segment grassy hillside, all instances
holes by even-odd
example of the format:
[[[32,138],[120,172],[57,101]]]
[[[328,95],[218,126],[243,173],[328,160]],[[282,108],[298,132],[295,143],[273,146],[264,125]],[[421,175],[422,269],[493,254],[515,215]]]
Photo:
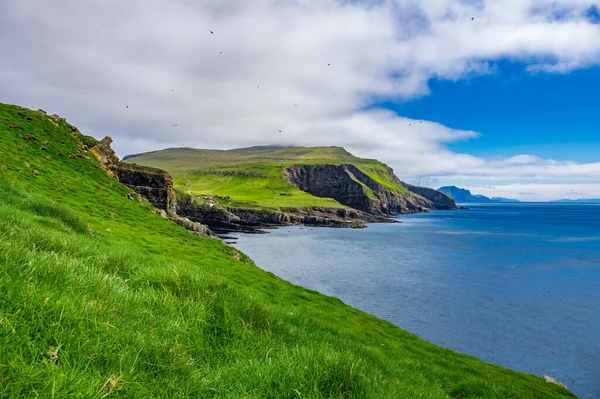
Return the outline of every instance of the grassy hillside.
[[[0,397],[97,398],[105,397],[310,398],[572,398],[568,392],[535,376],[516,373],[430,344],[390,324],[347,306],[335,299],[292,285],[257,268],[250,259],[218,241],[194,235],[155,214],[150,206],[125,196],[132,191],[107,176],[79,143],[94,141],[72,131],[66,123],[53,121],[37,112],[0,104]]]
[[[137,155],[127,161],[168,170],[175,177],[175,188],[192,195],[230,196],[231,200],[221,202],[232,207],[278,209],[326,207],[332,208],[345,207],[333,199],[316,197],[300,190],[288,182],[283,176],[283,172],[286,167],[299,164],[304,165],[327,164],[339,165],[344,164],[353,164],[366,174],[392,191],[401,195],[409,194],[407,190],[392,181],[387,167],[379,161],[358,158],[339,147],[269,147],[265,146],[231,150],[201,150],[185,148],[176,148]],[[237,175],[227,175],[222,172],[237,172]],[[367,193],[371,191],[365,185]]]

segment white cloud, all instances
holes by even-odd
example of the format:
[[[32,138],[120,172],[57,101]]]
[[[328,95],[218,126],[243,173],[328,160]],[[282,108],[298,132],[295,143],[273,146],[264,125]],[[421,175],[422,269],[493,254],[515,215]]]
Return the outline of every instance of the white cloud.
[[[410,120],[385,111],[368,108],[377,99],[408,99],[428,94],[427,81],[433,77],[456,80],[473,75],[494,73],[493,61],[508,58],[527,63],[531,72],[564,73],[600,63],[600,26],[587,20],[586,12],[595,2],[576,0],[397,0],[365,1],[302,0],[288,1],[266,0],[128,0],[79,1],[7,0],[0,2],[0,100],[60,113],[91,135],[112,135],[120,155],[175,146],[222,148],[261,144],[341,145],[361,156],[377,157],[393,165],[400,177],[424,181],[472,181],[555,182],[561,180],[599,182],[600,164],[582,164],[541,159],[530,155],[488,160],[447,150],[446,143],[477,138],[480,133],[450,129],[435,122]]]

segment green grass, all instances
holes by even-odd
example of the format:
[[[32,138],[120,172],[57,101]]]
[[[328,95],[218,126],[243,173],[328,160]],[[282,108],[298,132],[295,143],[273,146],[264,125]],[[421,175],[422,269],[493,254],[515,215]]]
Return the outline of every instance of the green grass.
[[[310,208],[314,207],[339,208],[343,206],[333,199],[315,197],[291,185],[282,178],[268,177],[252,177],[203,174],[176,175],[174,182],[176,187],[191,195],[231,196],[232,200],[217,200],[230,207],[279,209],[286,208]]]
[[[249,148],[224,151],[218,150],[200,150],[185,148],[169,149],[140,155],[132,158],[129,162],[156,167],[169,171],[175,178],[175,187],[180,191],[199,196],[231,196],[231,201],[219,201],[231,207],[268,209],[344,208],[342,204],[331,198],[320,198],[304,192],[289,183],[284,177],[283,169],[295,165],[312,165],[329,164],[333,165],[352,164],[379,183],[399,195],[408,195],[408,190],[393,181],[388,167],[377,160],[357,158],[340,147],[253,147]],[[359,182],[365,189],[367,196],[375,200],[373,190]],[[245,174],[236,176],[218,175],[213,172],[233,172]]]
[[[155,214],[149,205],[125,198],[132,191],[106,176],[95,159],[71,158],[82,138],[60,122],[57,127],[40,114],[0,103],[0,397],[89,398],[109,397],[306,398],[565,398],[573,395],[537,377],[515,372],[432,345],[395,326],[343,304],[340,300],[297,287],[257,268],[250,259],[218,241],[194,235]],[[39,141],[25,141],[21,135],[34,135]],[[17,124],[23,129],[9,129],[7,124]],[[46,140],[49,151],[39,149]]]

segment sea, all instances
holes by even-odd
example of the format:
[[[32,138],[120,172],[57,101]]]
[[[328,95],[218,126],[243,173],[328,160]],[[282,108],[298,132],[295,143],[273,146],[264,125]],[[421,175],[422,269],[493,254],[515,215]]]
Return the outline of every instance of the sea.
[[[295,284],[338,298],[352,306],[387,320],[435,344],[477,357],[485,361],[539,376],[548,375],[568,386],[570,390],[581,398],[600,398],[600,205],[518,203],[514,204],[468,204],[466,210],[442,211],[398,216],[396,224],[370,224],[367,229],[339,229],[295,226],[276,229],[265,235],[239,235],[234,246],[250,256],[259,267]]]

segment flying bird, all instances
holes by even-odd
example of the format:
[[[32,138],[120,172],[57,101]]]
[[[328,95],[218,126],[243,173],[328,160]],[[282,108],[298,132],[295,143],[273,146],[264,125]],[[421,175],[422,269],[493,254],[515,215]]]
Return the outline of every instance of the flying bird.
[[[127,110],[129,107],[127,104],[126,106]]]
[[[214,32],[211,30],[209,30],[210,33],[214,35]]]
[[[223,52],[220,52],[220,54],[223,54]]]
[[[471,18],[473,22],[474,18],[474,17]]]
[[[331,64],[329,63],[326,65],[331,66]]]

